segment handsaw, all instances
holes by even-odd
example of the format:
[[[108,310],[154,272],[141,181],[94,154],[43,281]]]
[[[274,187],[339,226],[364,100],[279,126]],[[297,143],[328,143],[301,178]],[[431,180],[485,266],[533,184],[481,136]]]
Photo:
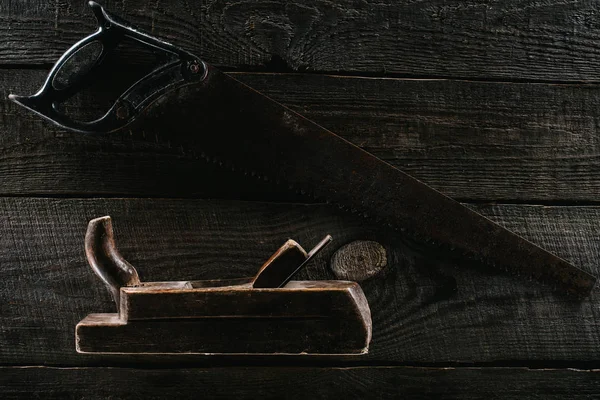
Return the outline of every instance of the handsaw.
[[[527,276],[564,288],[567,292],[581,296],[588,295],[595,283],[595,277],[497,224],[347,141],[339,136],[222,72],[193,54],[142,32],[90,1],[90,6],[98,22],[98,30],[75,44],[61,56],[50,72],[42,88],[33,96],[9,96],[12,100],[64,128],[80,133],[110,133],[124,128],[137,121],[158,130],[193,139],[189,144],[206,158],[257,177],[286,185],[292,189],[394,228],[407,237],[444,254],[450,253],[519,275]],[[120,96],[105,115],[93,121],[78,121],[60,111],[60,105],[93,81],[107,56],[125,39],[134,41],[162,55],[164,62],[130,87]]]

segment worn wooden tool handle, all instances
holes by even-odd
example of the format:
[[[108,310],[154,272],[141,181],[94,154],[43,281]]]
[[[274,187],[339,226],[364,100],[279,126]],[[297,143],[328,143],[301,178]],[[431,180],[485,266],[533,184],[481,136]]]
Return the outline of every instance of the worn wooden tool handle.
[[[92,269],[101,280],[105,283],[115,302],[118,310],[120,305],[120,288],[126,286],[135,286],[141,284],[138,274],[134,267],[122,257],[116,247],[113,231],[112,222],[110,216],[106,216],[94,219],[89,222],[85,238],[85,248],[87,259]]]

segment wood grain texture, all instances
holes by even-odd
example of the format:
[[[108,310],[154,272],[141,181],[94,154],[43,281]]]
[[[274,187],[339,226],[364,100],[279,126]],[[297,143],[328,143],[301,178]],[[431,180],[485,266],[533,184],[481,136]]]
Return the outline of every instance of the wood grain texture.
[[[370,278],[380,273],[387,265],[387,254],[385,248],[380,244],[374,241],[354,241],[339,248],[332,256],[330,262],[330,267],[337,279],[360,282]]]
[[[598,132],[597,110],[600,94],[596,85],[518,84],[462,81],[350,78],[331,76],[289,74],[234,74],[234,76],[450,196],[464,200],[479,200],[545,202],[597,202],[600,194],[600,142]],[[186,197],[193,196],[256,199],[303,199],[269,184],[255,181],[208,164],[172,141],[168,132],[162,137],[146,136],[143,130],[129,131],[107,137],[68,133],[52,126],[38,117],[6,100],[8,93],[33,93],[42,83],[46,72],[31,70],[0,70],[0,193],[5,195],[60,194]],[[75,114],[87,115],[97,108],[98,97],[85,96],[69,110]],[[212,134],[199,128],[192,135]]]
[[[74,325],[88,313],[115,311],[110,296],[86,264],[82,241],[88,219],[109,213],[115,218],[117,240],[123,253],[140,271],[143,281],[249,277],[288,236],[308,245],[330,232],[335,242],[297,277],[301,279],[334,279],[329,257],[342,245],[356,241],[376,241],[384,246],[389,265],[361,284],[373,312],[373,340],[367,357],[338,363],[410,364],[490,362],[500,365],[596,365],[600,357],[599,289],[580,303],[536,283],[473,267],[421,256],[423,249],[356,217],[319,205],[148,199],[33,199],[25,196],[72,196],[191,197],[308,201],[302,197],[209,165],[165,137],[147,137],[144,131],[127,132],[107,138],[66,133],[5,101],[7,93],[33,93],[40,87],[48,67],[72,44],[95,29],[95,22],[84,0],[1,0],[0,5],[0,119],[0,365],[0,398],[15,398],[233,398],[394,398],[600,398],[598,371],[507,368],[420,368],[402,367],[290,368],[298,359],[270,368],[259,367],[273,360],[160,359],[90,357],[75,354]],[[449,80],[376,79],[318,75],[239,73],[235,76],[451,196],[465,200],[560,203],[597,203],[600,194],[598,128],[600,5],[592,1],[535,0],[363,1],[295,0],[187,1],[105,0],[102,4],[148,31],[196,53],[211,63],[236,71],[325,72],[352,75],[453,79]],[[470,205],[478,211],[591,272],[600,273],[600,207],[549,207],[506,205]],[[108,97],[85,94],[70,104],[69,111],[89,117],[108,103]],[[144,368],[91,368],[9,367],[18,364],[132,366]],[[126,68],[102,91],[116,91],[134,73]],[[254,368],[188,368],[229,362]],[[127,60],[137,63],[144,54],[126,50]]]
[[[145,354],[234,354],[241,355],[264,354],[277,356],[283,353],[294,354],[304,357],[320,354],[363,354],[367,352],[371,336],[371,316],[367,301],[359,285],[355,282],[332,280],[304,281],[291,281],[283,288],[254,288],[249,282],[239,285],[231,285],[231,280],[211,281],[150,282],[134,287],[122,287],[120,307],[117,313],[90,314],[76,325],[76,350],[82,353]]]
[[[305,399],[309,393],[312,399],[342,398],[347,399],[378,399],[399,398],[422,399],[470,399],[493,398],[546,399],[590,399],[600,395],[600,372],[585,370],[531,370],[523,368],[458,368],[365,367],[343,368],[227,368],[147,369],[116,368],[0,367],[0,390],[5,400],[26,398],[63,399],[95,399],[118,398],[136,399],[195,398],[202,392],[202,398],[215,399]]]
[[[596,49],[600,34],[600,26],[595,16],[600,10],[596,2],[535,1],[529,0],[482,2],[476,0],[428,1],[366,1],[362,2],[321,0],[229,1],[192,2],[187,0],[147,2],[141,0],[115,1],[101,2],[111,11],[129,20],[143,29],[198,54],[214,65],[241,68],[290,68],[294,70],[390,73],[423,76],[547,80],[599,80],[600,57]],[[94,30],[95,22],[85,2],[73,0],[52,2],[7,0],[0,9],[0,52],[3,64],[53,63],[71,45]]]
[[[172,143],[167,138],[147,137],[144,132],[124,132],[111,136],[75,134],[58,129],[38,116],[14,104],[7,99],[8,93],[34,93],[44,80],[47,71],[1,70],[0,75],[1,86],[0,103],[0,175],[4,176],[0,181],[0,186],[6,185],[1,194],[56,195],[70,195],[81,194],[85,196],[101,195],[108,196],[128,194],[147,196],[188,197],[197,195],[211,197],[231,197],[267,193],[262,199],[271,198],[268,185],[250,181],[245,177],[223,170],[198,158]],[[70,110],[78,115],[88,115],[100,106],[106,95],[104,91],[97,96],[84,96],[80,103],[76,103]],[[118,81],[106,86],[106,91],[119,85]],[[277,200],[277,194],[271,197]]]
[[[86,264],[83,248],[83,238],[88,220],[99,215],[113,215],[117,243],[122,253],[138,270],[142,281],[234,278],[252,276],[268,256],[289,236],[310,246],[328,232],[335,240],[296,279],[335,279],[328,265],[329,259],[338,247],[355,240],[374,240],[385,246],[390,264],[383,272],[361,283],[372,313],[373,336],[368,355],[359,359],[368,362],[488,362],[500,360],[568,361],[580,362],[600,359],[600,322],[597,290],[586,300],[578,302],[536,282],[529,282],[494,271],[421,257],[419,248],[357,217],[336,211],[327,206],[191,200],[131,199],[55,199],[1,198],[0,203],[0,279],[3,283],[0,293],[0,363],[79,365],[118,362],[110,358],[84,357],[75,353],[74,330],[76,323],[89,313],[114,312],[114,304],[105,288]],[[595,222],[600,218],[600,207],[546,207],[497,205],[474,207],[479,211],[538,244],[595,274],[599,274],[600,230]]]
[[[367,325],[356,317],[352,318],[346,313],[340,313],[336,316],[324,318],[314,317],[299,318],[291,317],[275,319],[257,318],[204,318],[145,321],[131,321],[127,323],[119,319],[117,314],[90,314],[77,325],[77,352],[95,354],[107,354],[107,357],[117,355],[122,358],[143,356],[149,358],[154,355],[161,357],[170,356],[174,359],[179,355],[188,358],[193,356],[218,358],[224,356],[236,356],[240,359],[260,355],[275,362],[280,358],[288,359],[290,354],[305,361],[309,361],[316,357],[333,359],[348,355],[358,356],[367,352],[369,336]]]

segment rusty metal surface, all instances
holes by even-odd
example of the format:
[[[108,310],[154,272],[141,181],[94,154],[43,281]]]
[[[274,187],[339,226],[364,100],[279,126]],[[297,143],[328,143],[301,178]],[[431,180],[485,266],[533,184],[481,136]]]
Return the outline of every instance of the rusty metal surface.
[[[373,219],[398,230],[412,239],[428,244],[433,250],[450,251],[517,275],[524,275],[560,286],[572,294],[587,295],[595,283],[595,277],[513,233],[361,149],[333,133],[210,66],[207,78],[201,83],[180,88],[163,97],[143,113],[143,130],[153,130],[159,135],[169,134],[173,139],[209,159],[215,160],[227,167],[239,170],[256,177],[287,185],[292,189]],[[193,108],[199,112],[188,112]]]

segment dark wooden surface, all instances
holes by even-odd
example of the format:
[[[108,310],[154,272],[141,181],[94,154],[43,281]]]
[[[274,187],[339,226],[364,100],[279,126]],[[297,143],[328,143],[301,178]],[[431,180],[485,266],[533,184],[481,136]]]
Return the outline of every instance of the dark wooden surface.
[[[420,399],[474,399],[489,398],[550,399],[586,399],[597,398],[600,394],[600,372],[588,370],[567,370],[512,368],[425,368],[403,367],[297,368],[263,368],[259,367],[160,369],[105,368],[9,367],[0,367],[0,384],[4,389],[4,399],[33,398],[54,399],[96,399],[117,398],[138,399],[197,398],[200,389],[204,398],[237,399],[329,399],[333,398],[356,399],[372,398],[377,399],[399,398]],[[43,388],[43,393],[37,389]]]
[[[301,243],[316,243],[327,231],[336,239],[299,275],[297,279],[335,279],[328,262],[338,247],[355,240],[376,240],[386,247],[389,265],[377,275],[360,283],[372,309],[373,337],[368,355],[353,361],[375,363],[490,363],[498,360],[542,363],[555,361],[575,365],[579,362],[590,362],[600,358],[600,329],[596,293],[581,303],[551,288],[493,271],[481,271],[476,268],[433,262],[416,254],[398,238],[357,217],[333,210],[325,205],[283,204],[229,201],[142,199],[34,199],[0,198],[0,208],[3,212],[0,240],[3,290],[0,294],[2,309],[0,324],[4,346],[0,346],[0,364],[85,365],[90,362],[111,363],[111,358],[77,355],[74,346],[74,328],[77,322],[90,312],[114,312],[115,306],[108,292],[86,263],[82,244],[87,222],[92,216],[109,214],[113,216],[117,243],[123,256],[137,268],[142,281],[232,278],[251,276],[280,243],[282,237],[293,237]],[[474,209],[597,275],[600,227],[595,223],[600,217],[600,207],[554,207],[507,205],[477,205]],[[160,230],[163,236],[151,234]]]
[[[598,202],[600,190],[600,146],[595,109],[600,102],[600,85],[578,84],[510,83],[445,80],[377,79],[370,78],[305,74],[235,73],[235,77],[310,118],[449,195],[465,201],[547,202]],[[255,183],[194,160],[194,154],[139,132],[127,132],[107,137],[86,136],[64,132],[13,104],[2,100],[0,104],[0,120],[6,133],[0,136],[0,146],[11,154],[0,159],[0,193],[7,195],[30,195],[77,194],[108,196],[229,197],[236,196],[269,199],[277,194],[272,187]],[[47,70],[0,69],[0,97],[4,100],[9,93],[33,93],[43,83]],[[73,111],[84,115],[95,108],[94,98],[85,97]],[[219,184],[223,179],[232,180],[230,185]]]
[[[110,137],[78,135],[62,131],[6,101],[7,93],[32,94],[41,84],[51,64],[71,44],[94,29],[94,21],[84,1],[0,0],[0,345],[0,393],[2,398],[101,398],[204,397],[274,398],[287,397],[412,398],[598,398],[597,369],[600,365],[600,297],[596,291],[581,303],[539,284],[471,266],[430,259],[394,233],[329,206],[309,203],[301,196],[216,168],[188,151],[141,132],[124,132]],[[247,83],[516,232],[593,273],[600,274],[600,176],[598,10],[597,2],[532,1],[337,1],[114,1],[104,1],[105,6],[149,31],[193,51]],[[83,240],[88,219],[109,214],[114,218],[117,241],[124,256],[138,268],[142,280],[222,279],[252,276],[269,255],[290,236],[308,248],[329,232],[336,240],[299,276],[303,279],[333,279],[342,272],[331,259],[341,246],[356,241],[376,241],[385,249],[386,262],[360,281],[373,312],[373,339],[368,356],[334,360],[187,357],[183,359],[82,356],[75,352],[74,327],[87,313],[113,311],[110,295],[85,263]],[[102,94],[82,97],[68,111],[90,116],[109,100]],[[362,250],[353,250],[337,258],[380,263]],[[104,86],[108,90],[122,86],[135,64]]]
[[[600,24],[595,16],[600,6],[593,1],[569,2],[554,0],[539,2],[529,0],[482,2],[476,0],[426,1],[329,1],[325,0],[265,1],[244,0],[235,2],[220,0],[208,2],[178,1],[148,3],[143,0],[107,0],[102,3],[140,27],[203,56],[210,63],[237,68],[272,68],[286,66],[293,70],[404,74],[422,77],[478,78],[508,80],[598,80],[600,57],[595,44],[600,36]],[[65,48],[92,30],[95,23],[83,1],[44,2],[37,0],[3,0],[0,34],[12,40],[2,42],[0,49],[6,64],[28,64],[53,63]]]

